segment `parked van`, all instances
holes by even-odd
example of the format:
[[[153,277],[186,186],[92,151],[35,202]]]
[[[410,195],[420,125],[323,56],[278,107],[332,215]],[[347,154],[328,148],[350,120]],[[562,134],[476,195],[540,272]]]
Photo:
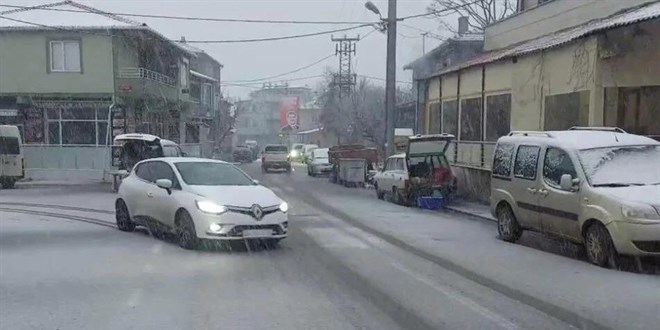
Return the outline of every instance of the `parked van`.
[[[524,230],[543,232],[585,245],[589,261],[600,266],[617,267],[618,254],[636,256],[660,256],[660,142],[641,136],[626,133],[619,128],[584,128],[576,127],[566,131],[530,132],[513,132],[498,140],[494,154],[491,185],[491,211],[498,221],[498,232],[501,239],[511,242],[518,240]]]
[[[17,126],[5,125],[0,125],[0,185],[5,189],[13,188],[16,181],[24,177],[25,173],[25,167],[24,158],[22,153],[20,132]]]
[[[114,138],[114,144],[112,152],[112,165],[121,170],[126,170],[130,171],[137,162],[145,159],[161,157],[184,157],[186,155],[176,143],[170,140],[162,139],[155,135],[136,133],[124,134],[119,135]]]

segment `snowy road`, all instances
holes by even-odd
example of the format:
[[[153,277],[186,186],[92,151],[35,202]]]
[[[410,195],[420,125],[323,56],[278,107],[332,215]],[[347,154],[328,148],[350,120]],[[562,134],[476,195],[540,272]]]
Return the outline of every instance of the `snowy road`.
[[[479,257],[452,237],[452,230],[462,229],[449,221],[445,232],[427,231],[444,250],[440,254],[424,235],[394,235],[398,221],[405,220],[411,228],[422,226],[419,222],[438,215],[400,207],[376,200],[371,191],[351,189],[330,185],[322,178],[309,178],[299,169],[290,176],[276,173],[261,175],[256,164],[243,165],[247,171],[290,202],[290,237],[274,249],[237,247],[233,250],[182,251],[172,240],[156,240],[143,231],[127,234],[112,228],[114,195],[105,187],[27,188],[0,192],[0,329],[194,329],[209,328],[242,329],[545,329],[619,327],[620,323],[600,316],[597,306],[586,310],[581,300],[562,291],[573,286],[559,282],[566,264],[577,267],[571,272],[581,280],[580,273],[602,274],[612,281],[635,281],[633,288],[642,301],[660,290],[659,277],[604,271],[574,260],[515,245],[500,245],[492,233],[483,238],[494,226],[457,215],[443,215],[457,221],[465,221],[474,232],[465,234],[468,239],[489,239],[485,246],[498,252],[519,253],[522,263],[529,262],[528,258],[545,258],[539,264],[558,265],[556,272],[538,279],[540,290],[507,290],[511,284],[497,277],[519,279],[522,287],[528,285],[517,271],[506,268],[508,263],[491,267],[495,277],[490,283],[470,272],[479,269],[479,259],[472,264],[448,263],[452,256]],[[647,313],[660,306],[651,304],[610,312],[631,328],[639,328],[659,322],[658,314]],[[595,295],[593,302],[608,308],[611,303]],[[556,297],[544,296],[554,285],[557,292]],[[563,310],[574,306],[581,309],[572,314]],[[566,304],[557,310],[557,298]],[[511,248],[531,250],[521,253]],[[419,241],[417,247],[407,241]],[[482,257],[499,257],[497,253]]]

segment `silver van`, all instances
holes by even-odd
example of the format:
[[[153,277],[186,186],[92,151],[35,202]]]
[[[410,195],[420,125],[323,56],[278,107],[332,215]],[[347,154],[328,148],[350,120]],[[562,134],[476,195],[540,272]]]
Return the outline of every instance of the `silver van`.
[[[513,132],[498,140],[494,154],[492,172],[490,205],[492,214],[497,218],[499,237],[505,241],[514,242],[519,239],[524,230],[543,232],[585,245],[587,257],[595,265],[615,267],[619,254],[637,256],[660,256],[660,142],[646,137],[626,133],[618,128],[576,128],[564,131],[530,132]]]

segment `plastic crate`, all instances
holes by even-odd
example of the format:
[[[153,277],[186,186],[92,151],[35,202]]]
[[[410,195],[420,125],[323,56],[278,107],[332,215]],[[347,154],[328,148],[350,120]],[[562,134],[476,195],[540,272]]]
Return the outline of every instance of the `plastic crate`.
[[[444,208],[444,201],[442,197],[418,197],[417,200],[417,205],[419,208],[426,209],[435,210],[439,209]]]

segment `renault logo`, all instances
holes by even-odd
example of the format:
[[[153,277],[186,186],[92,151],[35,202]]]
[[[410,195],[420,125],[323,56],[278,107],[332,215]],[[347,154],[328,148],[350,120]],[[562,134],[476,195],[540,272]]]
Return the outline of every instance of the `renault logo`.
[[[251,212],[252,212],[254,218],[258,221],[262,219],[263,217],[263,212],[262,208],[258,205],[257,204],[253,204],[251,208]]]

